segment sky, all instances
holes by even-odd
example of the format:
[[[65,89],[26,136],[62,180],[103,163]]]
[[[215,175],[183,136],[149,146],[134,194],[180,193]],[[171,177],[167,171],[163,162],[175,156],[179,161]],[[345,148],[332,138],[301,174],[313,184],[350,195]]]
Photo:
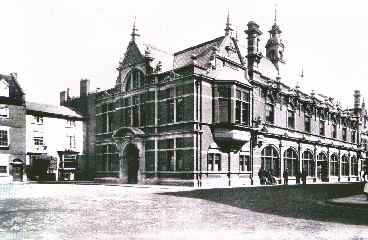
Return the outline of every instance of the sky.
[[[26,100],[59,105],[59,92],[70,88],[72,96],[78,96],[80,78],[87,78],[91,80],[91,92],[97,88],[106,89],[114,86],[117,75],[116,67],[123,56],[129,41],[134,17],[142,40],[168,52],[175,52],[223,35],[228,10],[234,30],[238,33],[239,43],[245,45],[247,40],[244,31],[248,22],[252,20],[258,23],[263,34],[260,41],[261,50],[265,53],[264,47],[268,38],[268,32],[273,24],[275,4],[277,8],[277,21],[282,31],[282,38],[285,44],[285,56],[288,78],[280,80],[291,86],[295,86],[298,82],[304,92],[310,93],[312,90],[333,97],[341,102],[343,107],[351,107],[353,103],[353,90],[359,89],[368,102],[368,91],[366,82],[368,78],[368,44],[367,40],[368,4],[363,1],[296,1],[290,0],[268,1],[242,0],[212,1],[208,0],[164,1],[137,0],[133,1],[109,0],[32,0],[0,0],[0,73],[7,74],[15,71],[18,75],[18,80],[26,94]],[[305,78],[299,78],[302,67],[304,71]]]

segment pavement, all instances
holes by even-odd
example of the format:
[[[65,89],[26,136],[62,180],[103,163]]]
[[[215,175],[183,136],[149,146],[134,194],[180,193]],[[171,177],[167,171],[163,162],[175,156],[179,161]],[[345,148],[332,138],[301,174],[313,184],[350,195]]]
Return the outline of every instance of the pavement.
[[[368,208],[368,203],[367,196],[363,194],[359,194],[357,195],[356,195],[340,198],[331,199],[327,201],[328,203],[345,206],[356,207],[361,207]]]
[[[325,240],[338,239],[352,239],[359,240],[368,239],[368,219],[361,218],[358,222],[352,220],[359,213],[367,215],[367,211],[327,205],[322,201],[313,201],[325,191],[325,186],[289,186],[250,188],[209,189],[201,190],[187,187],[148,185],[120,185],[114,186],[62,184],[32,184],[12,185],[0,185],[0,240],[48,240],[73,239],[77,240],[166,239],[209,239],[246,240],[313,239]],[[328,188],[336,187],[331,192],[335,193],[337,188],[351,190],[350,186],[336,186],[332,185]]]

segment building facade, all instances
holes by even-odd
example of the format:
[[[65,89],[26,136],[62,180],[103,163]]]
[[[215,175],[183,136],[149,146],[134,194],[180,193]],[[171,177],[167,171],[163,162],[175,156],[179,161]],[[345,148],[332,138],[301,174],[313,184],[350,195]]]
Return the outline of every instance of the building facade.
[[[26,180],[25,169],[25,158],[26,154],[25,141],[26,132],[25,119],[25,105],[24,94],[19,84],[18,83],[16,74],[4,75],[0,74],[0,79],[0,183],[8,183],[14,181],[21,181]]]
[[[271,172],[279,183],[283,182],[283,172],[288,171],[289,182],[296,181],[296,176],[302,172],[307,175],[307,182],[333,182],[358,181],[360,172],[366,166],[367,116],[365,105],[360,100],[360,91],[354,93],[354,106],[350,109],[342,109],[335,99],[313,92],[309,94],[302,91],[299,86],[292,87],[283,83],[283,79],[294,78],[284,71],[284,44],[281,38],[281,30],[275,21],[270,30],[265,47],[265,52],[261,50],[261,30],[255,22],[249,22],[245,31],[248,39],[239,39],[234,35],[228,17],[224,34],[219,37],[172,54],[145,43],[141,43],[135,25],[125,54],[117,69],[117,79],[113,88],[96,92],[89,92],[89,80],[81,80],[80,97],[62,100],[61,104],[79,110],[87,120],[85,143],[89,160],[93,164],[95,180],[112,180],[124,183],[177,183],[198,186],[226,186],[260,184],[258,174],[261,169]]]
[[[75,180],[80,179],[82,173],[85,167],[83,159],[79,156],[83,154],[83,119],[81,115],[65,107],[30,102],[26,102],[26,152],[27,150],[26,164],[28,179],[33,180]]]

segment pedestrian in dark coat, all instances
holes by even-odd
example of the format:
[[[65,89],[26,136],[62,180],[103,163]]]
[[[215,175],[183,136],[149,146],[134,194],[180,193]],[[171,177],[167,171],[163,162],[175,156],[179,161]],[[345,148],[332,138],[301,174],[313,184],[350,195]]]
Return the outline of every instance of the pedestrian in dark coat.
[[[304,168],[301,175],[303,184],[304,186],[306,183],[307,173]]]
[[[286,185],[288,185],[288,168],[286,168],[283,173],[284,183]]]

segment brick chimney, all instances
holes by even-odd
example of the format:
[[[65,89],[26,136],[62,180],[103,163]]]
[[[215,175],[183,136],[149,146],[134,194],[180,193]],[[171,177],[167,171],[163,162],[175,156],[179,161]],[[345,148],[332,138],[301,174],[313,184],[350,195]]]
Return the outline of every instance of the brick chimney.
[[[80,97],[84,97],[87,96],[90,90],[90,80],[88,79],[81,79],[80,82]]]
[[[66,101],[66,91],[61,91],[60,94],[60,105],[64,105]]]

